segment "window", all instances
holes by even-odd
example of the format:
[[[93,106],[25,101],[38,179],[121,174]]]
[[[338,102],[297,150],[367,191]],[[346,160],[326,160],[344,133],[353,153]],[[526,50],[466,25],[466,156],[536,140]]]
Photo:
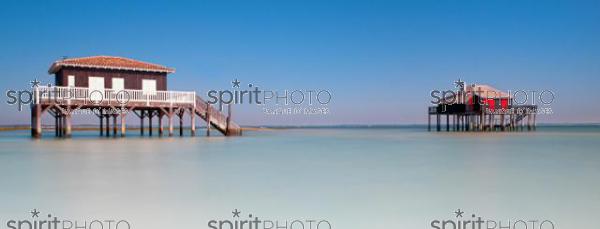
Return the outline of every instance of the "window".
[[[152,95],[156,94],[156,80],[147,79],[143,79],[142,82],[142,89],[144,93],[144,94],[148,94]]]
[[[124,90],[124,79],[122,78],[113,78],[112,81],[112,88],[114,93],[117,93],[123,90]]]
[[[68,78],[67,86],[70,87],[75,87],[75,76],[73,75],[69,75]]]
[[[100,101],[103,99],[104,95],[104,78],[102,77],[89,77],[88,80],[88,84],[89,96],[91,101]]]

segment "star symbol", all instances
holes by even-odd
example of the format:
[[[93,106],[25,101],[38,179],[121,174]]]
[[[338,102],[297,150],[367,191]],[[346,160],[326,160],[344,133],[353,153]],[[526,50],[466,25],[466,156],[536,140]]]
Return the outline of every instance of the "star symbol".
[[[36,79],[38,78],[36,78],[32,81],[30,81],[31,86],[32,85],[31,87],[33,88],[38,87],[41,82]]]
[[[458,210],[453,213],[455,213],[457,218],[460,217],[464,217],[461,215],[465,212],[461,211],[461,209],[456,209]]]
[[[29,212],[32,214],[32,218],[37,217],[39,217],[39,213],[41,212],[37,211],[37,209],[33,209],[33,211]]]
[[[233,86],[231,87],[238,88],[240,87],[240,81],[238,79],[234,79],[236,80],[232,81]]]
[[[239,217],[237,218],[241,217],[238,215],[242,212],[238,211],[238,209],[236,209],[231,213],[233,213],[233,217]]]
[[[457,88],[462,89],[460,90],[464,89],[464,81],[463,81],[459,78],[458,80],[453,83],[455,84]]]

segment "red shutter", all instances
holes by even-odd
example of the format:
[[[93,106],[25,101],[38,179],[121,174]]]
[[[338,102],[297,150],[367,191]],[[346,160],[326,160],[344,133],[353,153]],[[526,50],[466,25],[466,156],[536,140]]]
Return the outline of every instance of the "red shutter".
[[[495,103],[494,99],[486,99],[486,104],[487,104],[489,109],[493,111],[494,109],[495,111]]]
[[[507,109],[508,107],[508,99],[501,99],[501,106],[503,109]]]

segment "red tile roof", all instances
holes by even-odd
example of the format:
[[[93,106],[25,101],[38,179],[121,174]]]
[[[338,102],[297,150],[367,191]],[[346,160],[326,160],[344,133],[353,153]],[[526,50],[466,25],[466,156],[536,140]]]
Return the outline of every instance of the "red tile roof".
[[[56,61],[51,65],[48,71],[51,75],[57,72],[64,66],[75,67],[92,68],[101,69],[130,70],[135,71],[160,72],[169,73],[173,73],[175,69],[155,64],[140,61],[122,57],[106,56],[90,56],[92,57],[70,58],[64,59]]]

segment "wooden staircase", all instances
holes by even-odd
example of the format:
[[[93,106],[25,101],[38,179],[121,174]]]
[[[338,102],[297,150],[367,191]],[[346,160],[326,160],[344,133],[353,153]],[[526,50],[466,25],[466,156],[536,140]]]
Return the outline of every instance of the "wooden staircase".
[[[226,136],[237,136],[242,135],[242,131],[240,126],[231,120],[231,106],[228,107],[229,116],[227,116],[222,113],[218,110],[213,107],[199,96],[196,96],[196,100],[195,113],[210,124],[207,128],[213,127],[219,131]]]

